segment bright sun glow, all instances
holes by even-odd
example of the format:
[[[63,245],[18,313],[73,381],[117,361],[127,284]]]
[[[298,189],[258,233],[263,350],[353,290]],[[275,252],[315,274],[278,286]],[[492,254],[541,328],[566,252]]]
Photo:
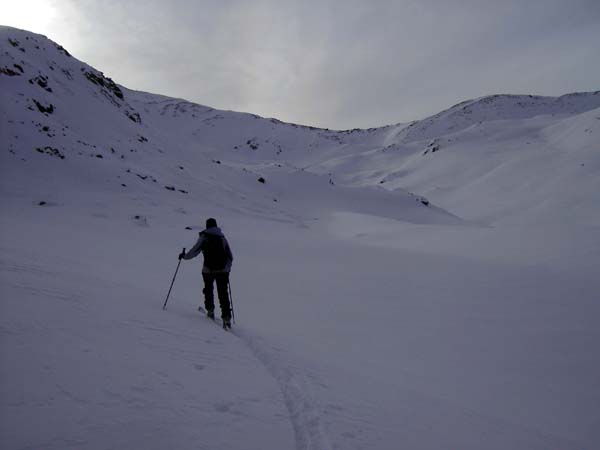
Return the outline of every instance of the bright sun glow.
[[[48,34],[48,28],[50,24],[56,16],[56,10],[51,1],[47,0],[0,0],[0,24],[23,29],[41,34]]]

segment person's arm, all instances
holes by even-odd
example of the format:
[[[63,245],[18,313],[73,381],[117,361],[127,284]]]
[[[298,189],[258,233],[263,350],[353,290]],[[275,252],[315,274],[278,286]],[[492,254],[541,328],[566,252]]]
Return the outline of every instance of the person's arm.
[[[228,271],[230,271],[232,264],[233,260],[233,256],[230,247],[226,238],[222,238],[224,239],[224,247],[226,254],[227,258],[226,269]]]
[[[201,251],[201,247],[204,240],[204,237],[201,232],[198,239],[196,243],[189,251],[184,254],[183,255],[183,259],[188,260],[196,257]]]

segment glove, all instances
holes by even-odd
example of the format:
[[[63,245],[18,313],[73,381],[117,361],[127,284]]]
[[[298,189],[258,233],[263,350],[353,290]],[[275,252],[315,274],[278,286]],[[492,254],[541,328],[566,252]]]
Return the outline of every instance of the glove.
[[[185,253],[183,252],[181,252],[178,257],[179,260],[182,260],[184,257]]]

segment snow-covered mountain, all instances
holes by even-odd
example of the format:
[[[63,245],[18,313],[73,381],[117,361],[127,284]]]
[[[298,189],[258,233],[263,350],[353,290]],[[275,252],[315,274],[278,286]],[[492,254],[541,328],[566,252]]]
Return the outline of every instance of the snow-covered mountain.
[[[5,27],[3,34],[2,76],[3,130],[10,155],[19,160],[31,158],[31,152],[60,159],[67,164],[82,165],[118,186],[142,181],[186,195],[200,195],[205,187],[194,187],[191,172],[246,171],[248,183],[238,197],[247,193],[268,203],[284,194],[285,186],[254,184],[258,178],[285,181],[288,176],[300,176],[313,185],[311,178],[300,173],[307,170],[331,184],[383,187],[396,192],[407,189],[428,195],[468,218],[486,219],[525,214],[550,215],[565,208],[568,219],[598,224],[600,219],[587,205],[594,199],[598,180],[596,136],[600,128],[595,109],[600,108],[600,92],[567,95],[556,98],[525,96],[492,96],[462,103],[429,118],[411,123],[366,130],[333,131],[289,124],[248,114],[217,110],[177,99],[133,91],[120,86],[95,69],[73,58],[65,49],[41,36]],[[559,146],[566,136],[577,139],[576,149]],[[478,195],[486,188],[485,204],[475,204],[472,195]],[[56,170],[43,158],[43,170]],[[228,183],[235,191],[237,183]]]
[[[131,90],[118,84],[44,36],[0,26],[1,245],[0,446],[8,448],[220,448],[375,449],[408,448],[516,449],[591,448],[600,441],[600,366],[592,355],[600,340],[597,330],[600,246],[600,91],[554,97],[495,95],[464,102],[423,120],[378,128],[338,131],[291,124],[250,114],[217,110],[183,100]],[[181,246],[190,247],[207,216],[217,217],[234,249],[233,296],[239,322],[232,335],[224,333],[195,312],[201,298],[198,263],[182,264],[168,311],[160,310]]]

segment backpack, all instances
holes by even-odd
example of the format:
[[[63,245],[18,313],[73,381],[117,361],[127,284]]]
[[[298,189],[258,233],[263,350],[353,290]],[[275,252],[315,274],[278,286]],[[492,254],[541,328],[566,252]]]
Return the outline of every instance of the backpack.
[[[204,256],[204,265],[209,269],[213,271],[219,271],[224,269],[227,263],[227,255],[225,250],[224,239],[223,237],[205,233],[201,249]]]

